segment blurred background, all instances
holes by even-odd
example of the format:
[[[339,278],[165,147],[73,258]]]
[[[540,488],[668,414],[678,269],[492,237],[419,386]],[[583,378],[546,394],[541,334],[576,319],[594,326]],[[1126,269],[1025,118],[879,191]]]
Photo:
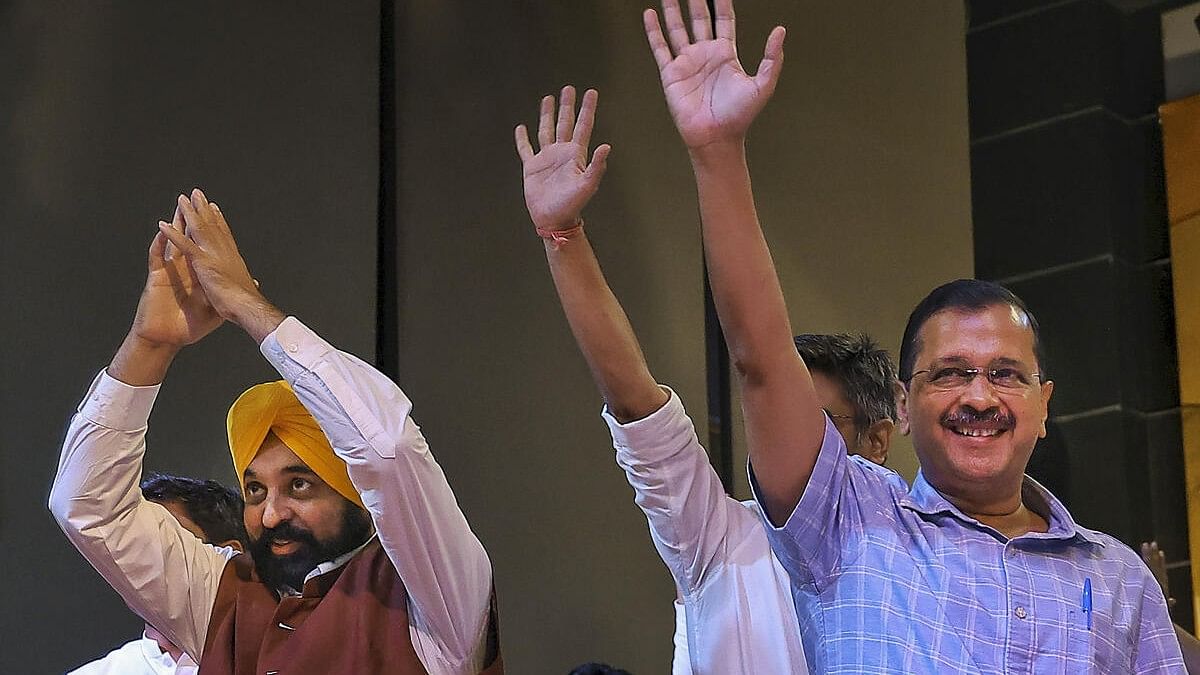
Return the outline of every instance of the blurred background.
[[[695,191],[686,156],[668,116],[641,26],[642,2],[577,0],[237,3],[7,1],[0,4],[2,275],[0,503],[2,673],[62,673],[138,635],[141,623],[59,533],[45,506],[66,424],[94,375],[109,361],[131,321],[157,219],[170,217],[176,194],[199,185],[226,213],[245,257],[268,297],[339,347],[373,361],[399,383],[494,565],[505,661],[511,673],[565,673],[580,662],[605,661],[639,674],[669,671],[673,587],[613,456],[598,397],[557,305],[541,248],[525,213],[512,127],[535,122],[539,97],[569,83],[601,91],[595,141],[613,144],[607,177],[586,214],[590,235],[615,291],[626,307],[656,378],[679,391],[732,495],[746,499],[745,450],[717,327],[706,311]],[[1134,544],[1156,538],[1167,553],[1174,596],[1191,597],[1185,470],[1159,105],[1200,91],[1200,42],[1189,3],[1144,0],[759,2],[738,5],[740,53],[753,71],[772,25],[787,26],[786,66],[776,95],[752,130],[748,147],[758,204],[798,332],[868,332],[895,354],[908,311],[936,284],[970,275],[1002,282],[1024,298],[1042,323],[1055,390],[1052,432],[1029,468],[1067,502],[1079,522]],[[276,376],[244,334],[226,326],[176,360],[151,420],[146,468],[235,482],[224,438],[224,410],[245,387]],[[917,463],[903,438],[888,463],[910,480]],[[1176,621],[1191,627],[1191,602],[1178,603]]]

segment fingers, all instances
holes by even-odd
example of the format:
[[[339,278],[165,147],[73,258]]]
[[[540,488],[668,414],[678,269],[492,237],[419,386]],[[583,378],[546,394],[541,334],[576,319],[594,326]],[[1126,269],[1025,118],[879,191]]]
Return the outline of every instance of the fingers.
[[[185,224],[184,228],[180,232],[185,233],[188,238],[195,238],[194,243],[202,243],[204,235],[202,230],[203,226],[202,218],[196,209],[193,200],[182,194],[178,197],[177,205],[183,217]],[[172,242],[178,246],[176,239],[168,234]],[[188,251],[182,247],[178,247],[187,255]]]
[[[691,29],[695,41],[708,40],[712,39],[713,35],[712,28],[712,23],[707,0],[689,0],[688,4]]]
[[[663,34],[657,13],[652,9],[646,9],[643,13],[643,20],[648,42],[660,71],[672,62],[672,53]]]
[[[554,97],[548,95],[542,98],[540,109],[539,118],[538,136],[539,148],[544,148],[554,142],[554,111],[555,101]]]
[[[691,42],[683,20],[678,0],[663,0],[662,4],[669,42],[677,55],[685,49]]]
[[[575,129],[575,88],[568,84],[563,88],[558,100],[558,124],[554,129],[554,140],[559,142],[571,140],[571,134]]]
[[[515,129],[514,133],[516,148],[522,163],[528,162],[535,154],[529,139],[527,127],[523,124],[519,124]]]
[[[160,234],[164,235],[174,246],[186,256],[190,257],[198,254],[202,252],[195,242],[189,237],[181,231],[175,229],[163,221],[159,221],[159,228]]]
[[[161,221],[157,222],[161,231],[157,232],[150,245],[148,253],[148,266],[151,271],[165,266],[165,253],[167,245],[169,241],[161,229],[170,227],[165,221]]]
[[[732,0],[715,0],[715,10],[716,17],[715,21],[716,37],[720,39],[727,39],[736,42],[735,15]]]
[[[212,221],[225,232],[231,233],[230,228],[224,216],[217,203],[211,201],[208,203],[211,210]]]
[[[599,182],[606,170],[608,156],[611,151],[611,146],[608,144],[602,144],[596,148],[593,153],[591,161],[583,173],[583,177],[586,183],[594,188]]]
[[[759,91],[768,96],[773,93],[781,73],[784,59],[783,50],[783,45],[786,34],[784,27],[776,26],[769,35],[764,50],[764,57],[760,63],[754,78]]]
[[[590,137],[593,129],[598,98],[598,92],[594,89],[587,89],[584,95],[580,107],[578,121],[573,131],[572,139],[581,147],[581,152],[585,153],[590,141]]]

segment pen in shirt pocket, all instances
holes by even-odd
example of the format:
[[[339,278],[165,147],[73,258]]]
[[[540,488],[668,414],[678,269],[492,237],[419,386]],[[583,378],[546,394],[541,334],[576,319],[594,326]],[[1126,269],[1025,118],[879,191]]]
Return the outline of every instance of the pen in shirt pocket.
[[[1082,610],[1085,616],[1088,632],[1092,630],[1092,611],[1093,607],[1092,590],[1092,586],[1090,576],[1084,580],[1082,595]]]

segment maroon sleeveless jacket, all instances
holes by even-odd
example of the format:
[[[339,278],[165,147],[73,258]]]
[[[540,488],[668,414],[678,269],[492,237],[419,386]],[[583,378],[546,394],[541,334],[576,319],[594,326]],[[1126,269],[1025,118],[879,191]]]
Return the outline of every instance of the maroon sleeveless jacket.
[[[377,538],[341,567],[306,582],[301,596],[279,599],[258,578],[248,555],[237,555],[224,567],[213,608],[199,670],[201,675],[261,675],[265,673],[321,675],[426,674],[410,639],[406,589]],[[480,675],[503,675],[496,636],[495,604],[493,599],[486,661],[491,665]]]

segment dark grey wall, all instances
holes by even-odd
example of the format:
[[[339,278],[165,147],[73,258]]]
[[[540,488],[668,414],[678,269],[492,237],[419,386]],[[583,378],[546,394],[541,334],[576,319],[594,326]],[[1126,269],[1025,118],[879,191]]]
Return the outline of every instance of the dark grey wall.
[[[327,3],[60,3],[23,0],[0,8],[0,65],[4,72],[0,199],[4,222],[0,258],[3,323],[0,415],[0,537],[6,590],[0,594],[0,673],[53,673],[80,664],[139,634],[139,622],[65,540],[44,507],[65,425],[95,372],[108,362],[129,324],[145,272],[146,249],[158,218],[168,217],[178,191],[201,185],[228,215],[245,256],[268,296],[345,349],[373,358],[377,136],[378,5],[372,1],[344,7]],[[225,408],[245,386],[274,376],[249,339],[230,326],[180,356],[167,380],[151,423],[148,468],[234,481],[223,436]]]

